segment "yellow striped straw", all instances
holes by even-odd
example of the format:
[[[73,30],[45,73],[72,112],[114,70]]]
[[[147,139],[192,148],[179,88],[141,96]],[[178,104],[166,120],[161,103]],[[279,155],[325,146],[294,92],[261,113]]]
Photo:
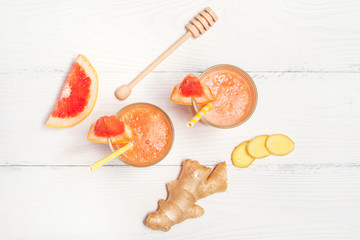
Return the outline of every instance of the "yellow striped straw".
[[[212,105],[210,104],[208,104],[204,106],[191,120],[186,123],[186,126],[189,128],[193,127],[204,115],[206,113],[212,108]]]
[[[104,158],[93,164],[94,165],[89,166],[89,172],[93,172],[93,171],[109,162],[122,154],[129,150],[133,147],[133,144],[131,142],[129,143],[123,147],[122,147],[110,154]]]

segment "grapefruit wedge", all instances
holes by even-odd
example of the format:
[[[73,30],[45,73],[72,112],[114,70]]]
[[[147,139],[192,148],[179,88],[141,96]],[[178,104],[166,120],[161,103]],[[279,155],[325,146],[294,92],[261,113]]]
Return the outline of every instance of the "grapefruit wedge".
[[[46,124],[47,126],[57,128],[62,128],[74,126],[86,118],[94,108],[97,97],[98,89],[98,77],[96,72],[86,57],[79,54],[69,73],[66,81],[63,87],[59,98]]]
[[[191,74],[190,74],[185,77],[183,81],[175,86],[171,95],[170,100],[171,101],[175,103],[186,105],[192,105],[192,100],[193,100],[198,104],[206,104],[214,101],[215,99],[209,87],[200,82],[200,81],[195,75]]]
[[[123,122],[118,119],[114,116],[104,116],[98,119],[95,123],[91,125],[88,133],[87,140],[92,142],[101,143],[108,143],[108,139],[110,138],[112,142],[116,144],[123,143],[127,143],[134,140],[134,134],[133,130],[129,126],[124,124]]]

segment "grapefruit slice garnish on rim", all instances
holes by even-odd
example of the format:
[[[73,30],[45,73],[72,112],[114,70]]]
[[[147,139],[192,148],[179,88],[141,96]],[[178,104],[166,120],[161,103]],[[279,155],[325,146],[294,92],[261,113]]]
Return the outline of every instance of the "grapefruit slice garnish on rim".
[[[183,81],[175,86],[171,95],[170,100],[171,101],[175,103],[187,105],[191,105],[193,100],[198,104],[206,104],[214,101],[215,99],[209,87],[200,82],[200,81],[195,75],[191,74],[190,74],[185,77]]]
[[[46,124],[48,126],[56,128],[63,128],[73,126],[77,124],[86,118],[90,114],[94,107],[97,98],[98,88],[98,77],[95,70],[86,57],[79,54],[69,73],[66,81],[63,87],[59,98]]]
[[[104,116],[98,119],[95,123],[91,125],[88,133],[87,140],[92,142],[101,143],[108,143],[109,137],[113,143],[117,144],[122,143],[126,143],[131,142],[134,138],[134,134],[133,129],[123,123],[123,122],[116,118],[113,114],[112,116]]]

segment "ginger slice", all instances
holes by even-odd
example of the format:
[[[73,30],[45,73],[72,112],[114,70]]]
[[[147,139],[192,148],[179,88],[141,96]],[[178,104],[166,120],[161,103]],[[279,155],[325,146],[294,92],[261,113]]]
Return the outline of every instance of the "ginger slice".
[[[249,142],[250,141],[246,141],[244,142],[243,142],[234,148],[234,149],[231,156],[232,162],[236,167],[242,168],[246,168],[250,166],[253,162],[256,159],[254,158],[248,154],[246,149]]]
[[[145,225],[154,230],[168,231],[172,226],[189,218],[196,218],[202,216],[204,212],[203,208],[195,204],[197,200],[217,192],[224,192],[227,188],[227,176],[226,163],[222,162],[216,166],[212,172],[210,168],[201,165],[196,161],[187,159],[183,164],[182,170],[178,179],[167,184],[168,196],[166,200],[160,199],[158,203],[159,205],[158,210],[149,214],[145,220]]]
[[[266,147],[271,154],[281,156],[286,155],[293,151],[295,147],[295,145],[293,141],[288,136],[281,134],[275,134],[268,137],[265,143]]]
[[[253,157],[257,159],[260,159],[266,157],[270,155],[270,153],[266,147],[265,144],[266,140],[268,137],[268,135],[261,135],[259,136],[258,136],[249,141],[249,142],[247,145],[247,152]]]

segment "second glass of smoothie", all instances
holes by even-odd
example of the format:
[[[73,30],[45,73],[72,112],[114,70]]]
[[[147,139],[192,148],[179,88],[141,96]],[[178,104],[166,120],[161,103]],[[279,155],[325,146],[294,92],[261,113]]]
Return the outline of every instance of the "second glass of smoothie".
[[[119,158],[125,163],[132,166],[140,167],[144,167],[153,165],[164,159],[169,152],[173,144],[174,132],[173,125],[169,117],[163,110],[156,106],[148,103],[135,103],[127,106],[122,109],[116,114],[119,119],[133,129],[134,133],[133,148],[122,154]],[[110,147],[113,152],[127,144],[113,144],[109,142]]]
[[[209,87],[215,97],[215,101],[212,103],[212,107],[204,116],[201,120],[207,124],[219,128],[232,128],[240,125],[246,121],[251,116],[255,109],[257,101],[257,90],[254,82],[250,76],[243,70],[235,66],[224,64],[214,66],[204,71],[200,76],[200,81]],[[194,110],[197,112],[204,106],[198,105],[193,101]]]

